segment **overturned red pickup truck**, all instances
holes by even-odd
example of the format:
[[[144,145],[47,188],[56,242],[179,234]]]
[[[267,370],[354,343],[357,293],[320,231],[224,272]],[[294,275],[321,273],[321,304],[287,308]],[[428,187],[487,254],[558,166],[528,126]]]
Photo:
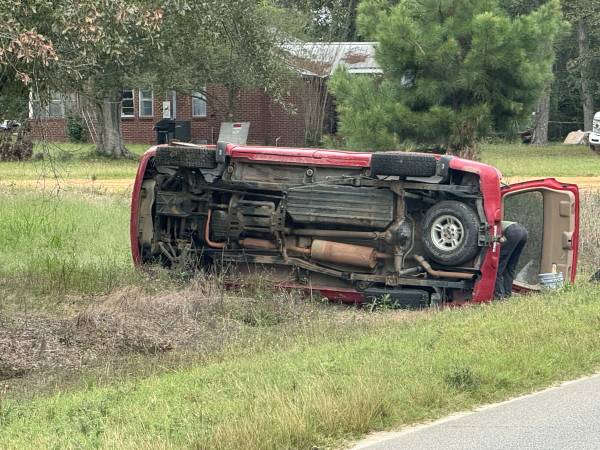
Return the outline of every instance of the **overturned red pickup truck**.
[[[199,267],[209,270],[223,270],[238,280],[257,271],[282,286],[315,291],[330,299],[359,303],[386,295],[397,304],[421,308],[433,304],[490,301],[493,295],[502,236],[501,220],[518,221],[529,230],[529,239],[518,267],[513,290],[537,290],[539,273],[562,272],[566,281],[574,281],[578,248],[579,198],[577,186],[546,179],[501,187],[499,170],[481,163],[450,156],[402,152],[375,153],[270,147],[256,147],[222,143],[215,146],[155,146],[143,154],[134,185],[131,215],[131,244],[135,264],[158,263],[168,267]]]

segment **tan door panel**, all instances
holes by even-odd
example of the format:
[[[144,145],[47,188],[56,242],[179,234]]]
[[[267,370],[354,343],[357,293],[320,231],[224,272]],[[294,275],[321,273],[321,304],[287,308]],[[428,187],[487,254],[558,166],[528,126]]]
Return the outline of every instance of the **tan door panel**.
[[[544,234],[541,267],[541,272],[545,273],[554,271],[563,273],[565,279],[570,279],[572,267],[573,248],[572,243],[572,238],[575,227],[575,216],[574,212],[575,204],[575,197],[573,193],[568,191],[558,191],[547,189],[540,190],[544,197]]]
[[[526,261],[532,260],[525,268],[531,267],[526,279],[517,279],[514,285],[531,289],[539,289],[537,278],[537,273],[562,272],[566,281],[571,277],[573,254],[573,236],[575,229],[575,195],[569,191],[564,191],[541,187],[534,187],[507,194],[504,198],[505,206],[509,205],[509,210],[505,212],[505,219],[519,222],[527,228],[529,233],[528,251],[526,247],[523,258],[527,258],[520,262],[522,270]]]

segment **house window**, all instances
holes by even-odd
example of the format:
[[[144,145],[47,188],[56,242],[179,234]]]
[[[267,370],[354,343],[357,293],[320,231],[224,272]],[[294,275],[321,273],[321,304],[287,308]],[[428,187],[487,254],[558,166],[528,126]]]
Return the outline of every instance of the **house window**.
[[[56,92],[52,92],[49,99],[48,108],[48,117],[61,118],[65,116],[65,97],[60,93]]]
[[[32,95],[34,94],[30,92],[30,116],[38,118],[63,118],[65,115],[65,96],[58,92],[51,92],[47,100],[43,102]]]
[[[192,92],[192,117],[207,117],[207,108],[206,97],[202,93],[198,92]]]
[[[149,90],[145,90],[139,89],[139,117],[153,117],[153,91]]]
[[[132,89],[124,89],[122,92],[122,96],[121,117],[134,117],[135,112],[134,107],[134,95]]]

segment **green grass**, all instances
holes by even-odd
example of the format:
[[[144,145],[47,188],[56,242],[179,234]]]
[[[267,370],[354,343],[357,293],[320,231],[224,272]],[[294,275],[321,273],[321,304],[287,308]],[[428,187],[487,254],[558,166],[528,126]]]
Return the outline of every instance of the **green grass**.
[[[43,153],[50,156],[66,158],[72,157],[87,158],[93,158],[95,153],[95,145],[90,143],[69,143],[37,142],[34,147],[34,153]],[[129,151],[137,155],[140,155],[149,148],[151,144],[130,143],[125,145]]]
[[[480,307],[454,309],[421,315],[410,321],[385,320],[334,329],[316,339],[299,338],[289,348],[277,349],[266,340],[262,351],[234,352],[219,362],[140,380],[100,387],[96,386],[23,403],[5,401],[0,412],[0,448],[178,448],[221,449],[307,448],[336,446],[369,432],[438,417],[484,403],[493,402],[592,372],[600,366],[600,351],[597,344],[597,335],[600,324],[600,288],[585,285],[548,296],[523,297],[506,303]]]
[[[537,147],[526,145],[504,144],[482,145],[481,161],[499,168],[505,177],[564,177],[587,176],[600,176],[600,157],[586,146],[561,145],[555,144],[544,147]]]
[[[5,189],[0,195],[0,289],[11,292],[16,290],[40,294],[74,292],[92,293],[108,291],[131,280],[135,275],[132,265],[128,242],[129,198],[124,196],[104,195],[85,193],[62,193],[58,195],[48,191],[28,191],[21,189]]]
[[[0,162],[0,181],[38,180],[38,179],[59,177],[66,179],[115,179],[134,178],[139,161],[131,159],[117,160],[95,156],[93,152],[94,145],[90,144],[52,143],[43,144],[39,142],[34,148],[34,154],[45,155],[42,160],[35,158],[31,161],[17,162]],[[128,144],[127,148],[136,155],[140,155],[151,146],[142,144]]]
[[[43,178],[53,178],[57,175],[65,179],[95,179],[99,180],[122,179],[131,179],[135,176],[137,160],[114,160],[92,156],[93,144],[50,143],[45,145],[36,144],[35,153],[48,155],[43,161],[12,162],[0,162],[0,181],[37,180]],[[513,144],[482,144],[482,161],[500,169],[504,176],[532,177],[573,176],[600,176],[600,157],[585,146],[571,146],[554,144],[546,147],[537,147]],[[134,153],[140,155],[150,146],[145,144],[129,144],[128,148]]]

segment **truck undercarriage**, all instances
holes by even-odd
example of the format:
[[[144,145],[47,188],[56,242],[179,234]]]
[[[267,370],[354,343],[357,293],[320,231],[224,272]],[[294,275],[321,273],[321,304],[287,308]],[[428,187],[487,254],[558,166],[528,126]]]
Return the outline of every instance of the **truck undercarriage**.
[[[261,271],[276,283],[316,289],[322,287],[361,292],[365,298],[388,295],[397,303],[416,306],[469,298],[485,250],[490,244],[490,231],[483,213],[483,201],[477,175],[448,169],[447,159],[421,154],[404,155],[400,165],[397,154],[376,154],[369,168],[302,164],[263,163],[250,160],[219,157],[216,150],[167,147],[158,150],[146,169],[141,189],[138,234],[142,262],[156,261],[168,267],[201,267],[208,270],[221,270],[225,267],[234,267],[234,278]]]

